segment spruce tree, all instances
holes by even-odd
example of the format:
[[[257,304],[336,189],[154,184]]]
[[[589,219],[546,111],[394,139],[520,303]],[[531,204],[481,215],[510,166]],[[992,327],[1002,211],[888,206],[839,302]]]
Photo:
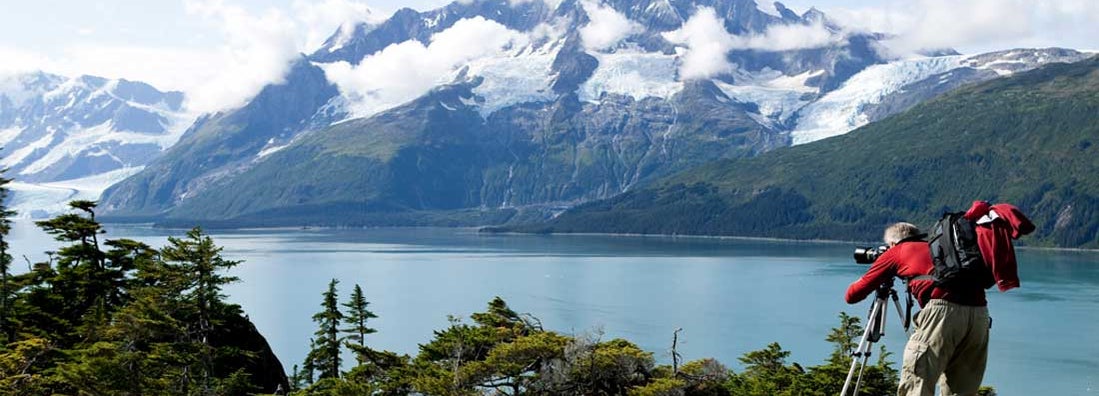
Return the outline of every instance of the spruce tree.
[[[319,372],[318,379],[331,378],[339,378],[341,365],[340,352],[343,339],[340,335],[339,326],[344,317],[339,308],[338,296],[336,287],[338,280],[332,278],[327,290],[323,295],[322,310],[311,317],[320,326],[315,333],[316,337],[310,355],[313,364]]]
[[[6,186],[12,180],[0,176],[0,346],[14,340],[14,327],[9,323],[11,319],[11,302],[9,298],[11,293],[10,278],[10,266],[12,262],[12,258],[8,251],[9,246],[6,238],[10,231],[11,222],[10,217],[15,215],[14,211],[9,210],[5,205],[9,192]],[[0,169],[1,176],[4,170]]]
[[[188,333],[193,334],[195,338],[194,342],[200,347],[199,358],[201,366],[198,378],[202,387],[202,393],[211,393],[215,385],[214,360],[216,351],[209,340],[212,330],[221,324],[219,313],[225,309],[224,297],[221,291],[223,286],[238,281],[238,277],[223,275],[222,272],[238,265],[240,261],[225,260],[220,254],[223,248],[216,245],[210,236],[205,235],[199,227],[195,227],[187,233],[185,238],[168,237],[169,245],[161,249],[161,256],[170,279],[179,283],[175,288],[186,291],[182,297],[188,316],[193,316]]]
[[[367,320],[378,317],[368,309],[369,302],[365,298],[361,286],[356,284],[354,288],[349,301],[343,305],[347,308],[347,315],[344,322],[350,326],[342,331],[350,334],[346,338],[350,347],[356,350],[359,363],[363,363],[362,354],[366,351],[365,340],[366,335],[375,333],[376,330],[367,326]]]

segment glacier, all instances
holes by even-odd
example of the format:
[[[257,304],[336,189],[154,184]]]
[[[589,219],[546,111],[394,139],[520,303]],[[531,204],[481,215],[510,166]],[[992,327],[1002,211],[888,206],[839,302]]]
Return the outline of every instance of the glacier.
[[[929,57],[901,60],[885,64],[871,66],[850,78],[837,89],[826,94],[819,99],[801,109],[798,113],[797,125],[791,132],[792,143],[796,145],[803,144],[830,137],[843,134],[869,123],[869,118],[861,111],[866,105],[880,102],[887,95],[897,91],[908,84],[960,67],[966,56],[957,55],[953,56]]]
[[[143,166],[122,168],[88,177],[76,179],[41,183],[27,183],[16,181],[7,184],[12,193],[7,204],[8,208],[16,212],[15,218],[44,218],[69,211],[68,202],[75,200],[97,200],[107,187],[143,170]]]
[[[549,102],[554,100],[556,96],[552,89],[553,78],[552,65],[557,54],[552,45],[546,45],[532,51],[526,51],[510,56],[487,57],[471,62],[467,71],[469,75],[481,78],[481,82],[472,90],[474,94],[484,100],[477,111],[485,117],[503,108],[523,103],[540,102]]]
[[[592,76],[579,87],[579,99],[586,102],[598,102],[604,93],[626,95],[638,100],[649,97],[670,98],[683,89],[683,82],[676,80],[676,55],[667,55],[660,53],[648,53],[631,50],[626,50],[613,53],[592,53],[599,63]]]
[[[807,81],[812,78],[824,74],[823,70],[806,72],[795,76],[787,76],[777,71],[764,70],[754,76],[745,72],[732,84],[716,79],[711,80],[725,95],[741,103],[749,103],[757,105],[760,115],[765,116],[763,123],[772,126],[784,123],[801,109],[810,103],[819,94],[819,89],[808,85]]]

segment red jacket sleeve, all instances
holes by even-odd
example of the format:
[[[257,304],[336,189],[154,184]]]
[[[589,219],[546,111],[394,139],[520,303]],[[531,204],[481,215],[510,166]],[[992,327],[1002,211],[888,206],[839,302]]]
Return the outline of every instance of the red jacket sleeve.
[[[876,290],[878,286],[892,278],[896,275],[898,264],[894,253],[899,250],[893,249],[884,253],[874,262],[863,276],[848,287],[845,298],[848,304],[854,304],[863,300],[869,295]]]

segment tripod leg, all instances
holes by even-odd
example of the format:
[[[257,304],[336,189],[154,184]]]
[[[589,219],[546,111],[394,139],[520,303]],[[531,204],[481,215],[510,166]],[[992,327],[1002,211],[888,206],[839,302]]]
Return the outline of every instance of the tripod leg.
[[[841,391],[841,396],[846,396],[855,372],[856,367],[860,364],[859,358],[862,357],[862,366],[864,367],[870,353],[870,349],[873,343],[871,339],[871,335],[873,323],[879,315],[884,314],[885,308],[885,303],[883,299],[876,299],[872,304],[860,343],[853,355],[852,362],[843,387]],[[859,374],[860,382],[862,370],[860,367]],[[858,384],[853,392],[857,393]]]
[[[861,385],[861,381],[867,362],[869,358],[869,354],[865,354],[859,370],[859,374],[857,378],[855,387],[853,391],[852,396],[857,396],[859,389]]]

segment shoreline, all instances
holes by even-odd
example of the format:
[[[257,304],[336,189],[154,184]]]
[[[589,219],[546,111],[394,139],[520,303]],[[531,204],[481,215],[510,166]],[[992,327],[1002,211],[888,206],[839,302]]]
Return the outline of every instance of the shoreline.
[[[677,234],[612,233],[597,233],[593,232],[573,233],[552,232],[548,233],[528,233],[508,231],[502,232],[486,232],[481,230],[489,226],[461,226],[457,227],[435,226],[358,226],[354,227],[338,226],[315,226],[303,225],[296,226],[251,227],[231,228],[202,228],[206,231],[222,230],[227,231],[283,231],[328,230],[379,229],[435,229],[468,230],[481,235],[538,236],[584,236],[640,238],[666,238],[670,239],[681,238],[708,240],[730,240],[795,243],[832,244],[849,244],[858,246],[871,245],[880,245],[880,242],[824,239],[807,239],[721,235]],[[1016,250],[1038,250],[1095,253],[1099,253],[1099,248],[1083,248],[1049,247],[1021,245],[1014,245]],[[179,229],[186,230],[189,228],[159,227],[152,223],[103,223],[117,225],[134,225],[165,229]]]
[[[575,233],[552,232],[548,233],[528,233],[508,231],[497,232],[493,231],[487,232],[482,230],[488,226],[461,226],[457,227],[433,226],[340,226],[300,225],[296,226],[248,227],[233,228],[201,227],[205,232],[218,231],[240,232],[255,231],[302,231],[376,229],[433,229],[466,230],[481,235],[538,236],[590,236],[624,238],[665,238],[670,239],[681,238],[705,240],[731,240],[794,243],[835,244],[849,244],[858,246],[871,245],[881,245],[877,242],[823,239],[804,239],[773,237],[764,237],[720,235],[678,234],[611,233],[597,233],[593,232]],[[1099,253],[1099,248],[1080,248],[1015,245],[1014,249],[1093,253]],[[104,222],[103,225],[139,227],[144,227],[167,230],[181,230],[186,231],[191,228],[158,226],[151,222]],[[32,223],[38,219],[12,219],[18,221],[25,221]]]

